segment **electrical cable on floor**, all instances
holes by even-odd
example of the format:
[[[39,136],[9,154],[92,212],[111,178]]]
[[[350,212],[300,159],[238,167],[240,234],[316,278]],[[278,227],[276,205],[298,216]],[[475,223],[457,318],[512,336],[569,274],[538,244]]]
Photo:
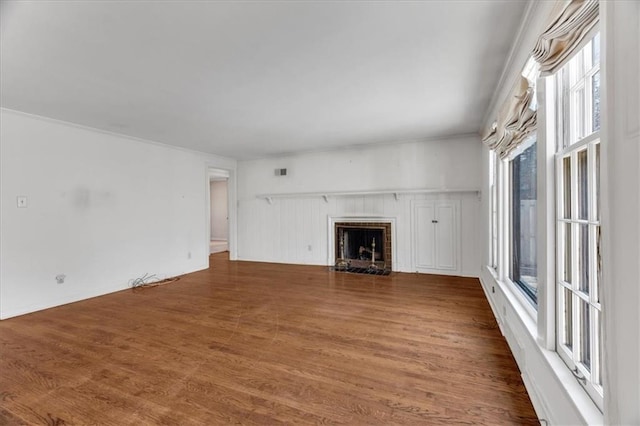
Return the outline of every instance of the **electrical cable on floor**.
[[[178,281],[181,277],[174,277],[158,280],[155,274],[148,275],[146,272],[143,276],[130,280],[129,284],[134,291],[155,287]]]

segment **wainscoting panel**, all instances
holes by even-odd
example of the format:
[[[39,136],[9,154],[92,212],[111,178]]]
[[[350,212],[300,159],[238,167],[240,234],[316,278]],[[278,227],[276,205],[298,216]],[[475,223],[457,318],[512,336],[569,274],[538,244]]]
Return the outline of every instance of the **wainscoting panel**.
[[[480,202],[476,193],[456,194],[402,194],[396,199],[392,194],[378,195],[330,196],[326,200],[321,197],[305,196],[273,199],[271,205],[263,199],[255,198],[244,198],[239,201],[238,256],[239,260],[249,260],[282,263],[328,265],[328,216],[372,216],[391,217],[396,219],[396,238],[394,250],[397,254],[397,263],[392,268],[397,271],[416,272],[412,250],[412,200],[460,200],[461,233],[459,242],[461,246],[461,263],[460,274],[466,276],[478,276],[480,271],[480,254],[478,230],[480,226],[478,213]]]

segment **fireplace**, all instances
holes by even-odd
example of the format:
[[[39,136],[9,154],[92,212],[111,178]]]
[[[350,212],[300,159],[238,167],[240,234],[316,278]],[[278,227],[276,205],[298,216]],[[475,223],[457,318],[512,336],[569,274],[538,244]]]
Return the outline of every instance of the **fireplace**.
[[[391,222],[371,222],[341,221],[334,223],[335,266],[337,269],[360,268],[387,271],[392,271],[392,243]]]

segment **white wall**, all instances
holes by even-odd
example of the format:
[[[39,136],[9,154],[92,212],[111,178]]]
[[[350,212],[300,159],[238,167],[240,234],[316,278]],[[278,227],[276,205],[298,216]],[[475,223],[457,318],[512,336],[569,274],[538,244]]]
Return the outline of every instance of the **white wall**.
[[[129,280],[147,273],[163,277],[179,275],[208,267],[207,164],[234,170],[235,161],[128,138],[2,109],[0,141],[1,169],[1,230],[0,315],[5,318],[127,288]],[[16,196],[28,196],[28,208],[16,208]],[[65,284],[57,284],[55,278],[59,274],[66,274]]]
[[[324,152],[238,162],[239,229],[239,259],[327,265],[328,216],[365,215],[397,217],[397,264],[393,269],[412,272],[411,227],[411,200],[453,196],[447,195],[404,194],[397,200],[391,195],[369,195],[329,197],[327,203],[320,197],[275,198],[272,205],[255,195],[269,193],[285,193],[347,191],[372,191],[390,189],[455,188],[479,188],[481,143],[477,135],[448,140],[417,142]],[[477,195],[468,193],[461,195],[462,247],[461,271],[463,275],[477,276],[481,262],[478,244],[479,202]],[[287,176],[274,176],[275,168],[287,168]]]
[[[227,189],[228,185],[226,180],[214,180],[210,182],[211,218],[211,222],[210,226],[211,230],[211,239],[222,240],[228,240],[228,210]]]
[[[261,193],[277,193],[331,191],[359,191],[406,188],[450,188],[479,187],[480,169],[479,155],[481,147],[478,135],[437,141],[414,142],[311,153],[239,162],[238,167],[239,178],[238,185],[238,193],[241,198],[251,197]],[[274,172],[275,168],[287,168],[287,176],[275,176]]]

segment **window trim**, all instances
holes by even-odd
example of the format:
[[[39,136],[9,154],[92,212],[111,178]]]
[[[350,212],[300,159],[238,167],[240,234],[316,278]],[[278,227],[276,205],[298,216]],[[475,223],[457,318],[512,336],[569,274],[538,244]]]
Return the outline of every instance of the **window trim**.
[[[559,212],[562,189],[559,185],[560,162],[562,158],[575,153],[601,142],[599,130],[566,147],[557,148],[570,135],[568,113],[563,104],[567,98],[561,78],[568,78],[565,71],[552,75],[538,78],[535,86],[539,105],[538,128],[535,134],[527,138],[504,159],[496,158],[496,192],[498,219],[497,230],[498,252],[496,269],[487,266],[512,306],[516,310],[518,319],[536,326],[529,329],[541,348],[552,351],[557,361],[557,366],[567,374],[574,368],[578,378],[570,383],[575,392],[580,388],[582,398],[591,402],[594,410],[603,410],[598,385],[584,386],[579,378],[583,375],[588,377],[590,372],[578,363],[567,363],[567,349],[560,343],[564,335],[562,327],[563,315],[562,296],[563,286],[558,283],[560,264],[557,245],[561,244]],[[513,255],[512,238],[514,231],[512,223],[512,200],[514,196],[512,185],[512,161],[533,144],[537,142],[536,185],[537,215],[536,222],[537,268],[538,290],[536,306],[520,286],[511,277]],[[579,313],[583,306],[588,308],[590,329],[598,326],[597,315],[602,323],[601,306],[591,304],[578,306],[576,301],[588,299],[568,293],[575,299],[572,315]],[[588,365],[593,369],[600,354],[597,339],[602,339],[602,332],[589,332],[590,346]],[[588,155],[588,186],[590,193],[596,190],[594,173],[595,159]],[[597,233],[589,228],[589,239],[580,241],[589,241],[589,259],[596,259],[593,250]],[[592,119],[583,118],[584,133],[589,133],[597,122]],[[591,79],[599,71],[593,67],[582,77]],[[589,194],[589,212],[593,210],[594,196]],[[499,313],[506,324],[510,321],[503,310]],[[595,225],[600,224],[587,220],[573,222]],[[489,197],[489,225],[492,213],[491,197]],[[590,107],[581,109],[583,115],[591,114]],[[492,186],[490,169],[488,187],[490,192]],[[489,152],[488,162],[497,154]],[[575,166],[571,168],[577,177],[578,170]],[[590,87],[586,97],[594,95]],[[593,262],[589,260],[589,267],[593,269]],[[493,241],[486,246],[491,250]],[[595,272],[589,271],[591,277],[595,276]],[[594,294],[595,286],[589,289]],[[592,287],[596,281],[590,279]],[[585,170],[583,161],[581,170]],[[578,320],[572,322],[578,326]],[[491,254],[488,258],[491,264]]]
[[[506,216],[506,226],[508,238],[507,241],[507,258],[504,279],[517,291],[513,293],[522,293],[519,297],[525,304],[533,310],[533,317],[537,319],[538,301],[538,297],[534,300],[525,288],[525,284],[521,284],[515,281],[512,277],[513,273],[514,257],[513,223],[514,219],[513,198],[513,161],[528,149],[536,144],[536,159],[537,157],[537,144],[538,142],[536,132],[526,138],[518,147],[511,152],[504,164],[506,169],[506,183],[505,187],[506,207],[508,211]],[[536,177],[539,172],[539,161],[537,158],[536,165]],[[538,244],[539,230],[536,228],[536,245]],[[540,271],[536,269],[536,277]],[[538,201],[538,193],[535,201]],[[536,259],[537,257],[537,246],[536,248]],[[536,179],[536,189],[537,187],[537,177]],[[538,212],[536,207],[536,217]],[[541,282],[538,281],[538,287]]]
[[[498,169],[500,161],[497,154],[494,150],[489,150],[489,266],[497,275],[499,263],[499,203],[499,174]]]
[[[599,364],[601,353],[598,349],[598,344],[602,345],[602,304],[595,300],[601,283],[593,284],[597,272],[596,259],[589,264],[590,287],[588,295],[578,288],[577,279],[579,271],[578,266],[578,249],[579,237],[575,229],[581,225],[587,225],[589,230],[588,237],[588,248],[590,257],[595,251],[595,237],[590,230],[592,226],[600,228],[602,220],[591,217],[584,219],[575,219],[578,200],[577,189],[577,172],[576,167],[578,154],[586,150],[593,155],[587,155],[588,160],[589,216],[594,212],[595,196],[595,182],[594,157],[595,147],[601,143],[600,132],[597,131],[579,142],[569,146],[556,154],[556,224],[568,223],[572,225],[571,245],[571,254],[572,283],[568,283],[563,280],[563,272],[565,248],[562,227],[556,225],[556,299],[556,350],[569,369],[573,371],[582,386],[598,407],[602,410],[604,397],[602,381],[605,366]],[[585,302],[589,311],[589,336],[590,370],[579,361],[580,356],[581,336],[578,332],[578,309],[574,304]],[[571,218],[563,218],[562,201],[564,194],[563,181],[560,175],[563,169],[562,162],[567,158],[571,158]],[[565,324],[564,313],[565,304],[562,302],[565,289],[569,290],[572,300],[571,320],[572,348],[567,347],[562,341]],[[601,383],[595,383],[590,379],[595,375]],[[601,326],[596,331],[593,326],[597,322]],[[587,378],[586,383],[583,383],[582,377]],[[601,318],[596,321],[596,316]]]
[[[597,37],[594,33],[581,48],[553,77],[556,86],[554,102],[557,114],[553,116],[553,125],[557,132],[555,156],[555,228],[556,242],[555,246],[556,266],[554,285],[556,298],[555,312],[556,316],[556,351],[596,406],[602,411],[604,403],[603,379],[605,366],[601,359],[603,350],[603,307],[599,297],[602,283],[597,273],[600,260],[597,246],[602,220],[597,198],[596,150],[598,146],[602,154],[601,127],[594,129],[593,77],[600,72],[600,63],[592,63],[592,42]],[[586,152],[586,187],[587,191],[586,218],[581,217],[579,191],[579,156]],[[590,261],[586,270],[580,269],[581,245],[586,242],[580,235],[580,228],[587,225],[587,257]],[[571,263],[571,282],[564,282],[564,265],[567,253]],[[589,367],[582,363],[583,352],[582,336],[588,339]],[[589,286],[587,292],[582,290],[581,273],[587,273]],[[588,329],[581,326],[582,312],[585,306],[587,310]],[[570,198],[565,198],[565,178],[569,178]],[[569,224],[571,232],[570,240],[566,240],[564,233],[568,228],[563,224]],[[569,158],[570,176],[565,174],[564,162]],[[564,343],[565,335],[571,332],[571,347]],[[567,319],[571,321],[569,331],[565,313],[568,305],[570,315]],[[570,215],[565,214],[564,207],[570,201]],[[564,247],[567,241],[572,245],[568,252]],[[565,295],[572,298],[570,303],[565,302]],[[576,108],[576,99],[583,102]]]

